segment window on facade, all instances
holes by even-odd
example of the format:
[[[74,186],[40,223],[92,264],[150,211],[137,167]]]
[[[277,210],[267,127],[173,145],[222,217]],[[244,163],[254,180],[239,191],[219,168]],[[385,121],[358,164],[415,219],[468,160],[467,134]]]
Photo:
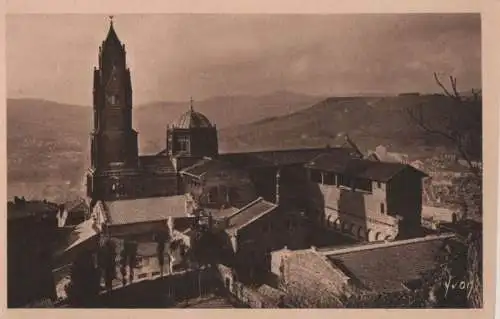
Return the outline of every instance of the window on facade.
[[[186,136],[180,136],[178,139],[179,150],[182,151],[188,151],[189,149],[189,142],[190,142],[188,137]]]
[[[380,210],[382,214],[385,214],[385,207],[384,203],[381,203],[380,206]]]
[[[381,182],[377,182],[377,188],[382,188],[382,186]]]
[[[311,169],[310,172],[310,180],[313,182],[318,183],[322,183],[322,173],[320,171]]]

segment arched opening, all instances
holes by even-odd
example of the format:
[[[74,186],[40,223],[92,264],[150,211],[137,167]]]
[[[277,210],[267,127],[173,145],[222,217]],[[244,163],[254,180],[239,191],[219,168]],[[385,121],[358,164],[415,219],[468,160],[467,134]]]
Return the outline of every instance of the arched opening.
[[[355,236],[357,236],[358,228],[358,226],[354,224],[353,223],[350,229],[350,233]]]
[[[374,231],[372,229],[368,229],[367,234],[367,238],[369,242],[371,242],[375,240],[374,235]]]
[[[358,230],[357,234],[358,238],[363,239],[365,239],[365,231],[363,227],[361,225],[358,229]]]
[[[387,235],[384,239],[386,241],[391,241],[392,240],[392,236],[391,235]]]
[[[346,233],[348,233],[350,229],[351,228],[350,223],[346,222],[343,223],[342,231]]]
[[[379,232],[376,234],[375,240],[376,238],[376,241],[381,241],[383,238],[383,234]]]
[[[329,215],[327,221],[327,226],[330,227],[334,227],[334,222],[335,224],[334,217],[331,215]]]

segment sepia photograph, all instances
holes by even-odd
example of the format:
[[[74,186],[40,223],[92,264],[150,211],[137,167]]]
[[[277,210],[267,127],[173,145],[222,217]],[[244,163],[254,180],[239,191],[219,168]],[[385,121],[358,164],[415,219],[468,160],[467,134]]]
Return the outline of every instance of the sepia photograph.
[[[482,24],[478,13],[187,14],[10,14],[6,15],[7,237],[7,308],[358,308],[483,308],[483,171]]]

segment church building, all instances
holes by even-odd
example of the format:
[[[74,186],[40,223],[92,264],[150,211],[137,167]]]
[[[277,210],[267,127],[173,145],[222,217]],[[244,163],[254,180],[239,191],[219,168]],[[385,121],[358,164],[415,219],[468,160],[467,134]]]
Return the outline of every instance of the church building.
[[[286,245],[299,248],[308,242],[306,233],[300,230],[301,239],[294,235],[299,233],[296,229],[310,229],[312,224],[320,226],[335,217],[334,225],[362,225],[354,230],[360,241],[394,238],[404,224],[405,228],[419,228],[421,203],[415,201],[415,207],[407,208],[387,203],[387,212],[391,215],[405,216],[405,223],[392,223],[386,235],[384,228],[378,237],[368,233],[365,218],[377,225],[386,224],[387,214],[381,213],[362,214],[348,211],[327,193],[337,192],[338,182],[329,189],[324,178],[331,175],[351,180],[355,178],[370,186],[380,181],[366,174],[364,165],[352,165],[353,161],[360,161],[364,155],[351,143],[337,147],[312,148],[219,154],[216,126],[204,115],[194,110],[191,99],[190,108],[173,123],[165,126],[166,140],[164,149],[153,155],[138,155],[138,132],[133,129],[131,71],[127,66],[125,45],[120,43],[112,21],[107,36],[99,49],[98,66],[94,68],[93,99],[93,128],[91,134],[91,165],[86,176],[87,191],[94,217],[111,236],[126,236],[142,229],[146,232],[166,227],[165,221],[172,218],[189,219],[189,223],[203,217],[209,218],[223,226],[221,232],[238,254],[261,254]],[[386,171],[391,168],[400,179],[397,185],[405,185],[405,175],[396,173],[408,171],[414,186],[409,192],[421,191],[419,174],[413,174],[403,165],[395,169],[380,161],[375,170]],[[350,205],[357,198],[363,202],[367,199],[342,190],[342,196],[350,196]],[[242,244],[243,234],[247,241],[253,237],[266,238],[251,245]],[[246,252],[245,247],[253,248]]]

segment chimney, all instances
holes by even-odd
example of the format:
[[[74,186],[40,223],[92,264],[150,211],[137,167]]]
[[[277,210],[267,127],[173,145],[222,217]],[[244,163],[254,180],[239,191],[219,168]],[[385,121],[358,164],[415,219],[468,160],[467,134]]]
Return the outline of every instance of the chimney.
[[[276,173],[276,191],[275,204],[278,205],[279,205],[280,199],[280,170],[279,167]]]

